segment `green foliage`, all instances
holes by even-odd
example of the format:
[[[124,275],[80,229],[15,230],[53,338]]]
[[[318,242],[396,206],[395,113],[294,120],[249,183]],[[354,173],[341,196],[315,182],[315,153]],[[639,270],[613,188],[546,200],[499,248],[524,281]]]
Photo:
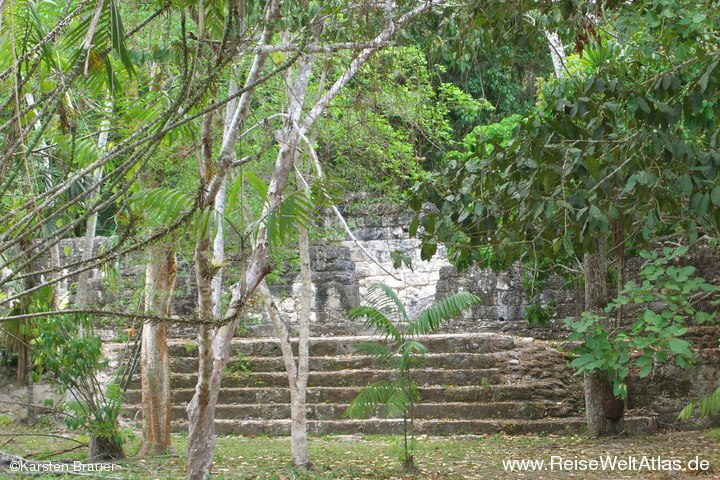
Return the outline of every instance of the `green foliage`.
[[[242,354],[243,353],[238,353],[233,361],[226,366],[225,373],[226,376],[235,377],[247,377],[251,372],[253,362],[253,358]]]
[[[466,292],[461,292],[438,301],[421,312],[415,320],[410,319],[402,302],[396,293],[386,285],[380,284],[370,288],[366,297],[367,305],[356,307],[350,310],[349,315],[352,319],[364,318],[366,328],[372,329],[380,341],[376,342],[364,342],[354,345],[358,351],[374,357],[384,365],[394,368],[397,372],[397,378],[376,382],[364,387],[345,412],[345,417],[356,418],[366,418],[374,415],[382,407],[381,413],[385,418],[404,417],[404,448],[402,461],[410,471],[414,468],[413,457],[414,445],[413,422],[413,406],[420,399],[417,386],[411,379],[411,369],[419,363],[419,357],[428,352],[427,348],[420,340],[438,329],[442,323],[458,316],[464,311],[479,303],[479,298]]]
[[[716,314],[696,309],[697,299],[702,297],[711,299],[714,305],[720,304],[720,287],[707,283],[703,278],[694,276],[695,268],[691,266],[680,267],[673,264],[688,251],[686,247],[679,247],[673,250],[666,247],[661,255],[656,252],[643,252],[641,256],[647,260],[639,274],[639,284],[629,281],[620,293],[606,308],[606,314],[611,315],[622,308],[632,308],[636,320],[630,325],[608,330],[602,317],[585,311],[579,321],[569,317],[564,321],[572,331],[569,340],[582,342],[574,351],[580,356],[571,362],[577,373],[606,372],[612,382],[615,395],[625,398],[627,394],[626,380],[632,367],[639,369],[640,379],[649,376],[656,364],[672,360],[679,366],[689,369],[694,359],[690,342],[683,338],[689,322],[706,323],[715,320]]]
[[[689,420],[696,412],[696,406],[697,408],[697,414],[701,417],[708,417],[716,415],[720,413],[720,387],[712,393],[696,401],[691,402],[678,414],[678,419],[683,420]]]
[[[198,351],[198,346],[196,342],[190,339],[186,339],[183,343],[183,347],[186,353],[190,355],[194,354]]]
[[[529,304],[524,308],[525,314],[525,318],[531,325],[544,326],[548,324],[552,317],[554,306],[554,302],[550,302],[549,306],[545,306],[537,303]]]
[[[682,22],[655,22],[647,11],[656,8],[655,3],[624,4],[604,16],[605,28],[613,33],[599,43],[586,44],[582,56],[568,76],[543,83],[541,101],[535,112],[518,123],[509,142],[502,138],[487,138],[447,156],[447,166],[414,187],[413,208],[420,214],[423,201],[431,201],[441,212],[423,231],[424,258],[431,254],[438,241],[448,245],[458,267],[487,262],[478,247],[491,244],[495,266],[506,267],[518,260],[550,258],[567,265],[593,249],[592,238],[608,235],[611,227],[625,233],[626,247],[639,248],[657,236],[684,230],[692,241],[703,232],[716,232],[720,219],[715,198],[720,202],[717,121],[720,105],[714,93],[720,83],[717,44],[705,39],[716,37],[717,12],[696,1],[686,5],[667,1],[669,11],[701,12],[705,21],[695,23],[693,14]]]
[[[265,277],[269,285],[283,285],[287,283],[287,274],[299,272],[300,264],[299,254],[296,248],[280,246],[272,250],[269,255],[269,262],[272,267],[272,272]]]
[[[533,107],[534,82],[535,78],[551,72],[552,68],[542,30],[545,26],[536,25],[531,21],[527,11],[547,8],[537,3],[530,4],[519,2],[510,9],[503,3],[479,5],[472,5],[468,10],[460,9],[449,15],[437,14],[428,16],[412,27],[413,40],[422,47],[438,71],[438,75],[443,81],[452,83],[476,99],[486,99],[494,108],[483,112],[476,118],[453,116],[453,128],[460,139],[477,124],[492,123],[512,114],[526,114]],[[568,28],[568,22],[564,22],[563,28]]]
[[[443,150],[455,142],[451,121],[453,115],[474,117],[492,107],[483,100],[477,100],[450,82],[435,82],[425,55],[418,47],[385,48],[358,75],[351,86],[335,100],[327,118],[322,120],[318,138],[320,158],[328,160],[331,175],[347,180],[346,190],[370,193],[381,193],[387,197],[398,200],[402,191],[424,176],[424,166],[438,158]]]
[[[262,179],[250,171],[243,171],[236,180],[230,192],[236,192],[240,190],[240,185],[245,182],[250,186],[250,191],[258,197],[267,212],[265,218],[259,218],[247,225],[243,234],[243,238],[254,238],[254,234],[260,226],[266,227],[268,240],[272,247],[278,247],[289,241],[296,236],[299,228],[313,230],[313,223],[320,209],[335,204],[339,193],[339,185],[337,181],[320,179],[310,184],[308,188],[300,189],[285,195],[276,209],[270,209],[270,199],[268,195],[268,187]]]
[[[393,268],[398,269],[404,266],[413,270],[412,259],[409,255],[404,252],[400,250],[393,250],[390,254],[393,264]]]
[[[99,371],[108,367],[107,360],[102,357],[102,339],[93,333],[94,317],[79,315],[58,315],[38,320],[34,329],[34,338],[32,342],[34,364],[38,371],[46,370],[52,373],[49,378],[58,393],[69,392],[73,400],[64,402],[63,406],[72,411],[73,415],[65,418],[67,426],[72,429],[85,428],[92,436],[104,438],[120,445],[125,441],[118,428],[118,417],[123,401],[123,392],[115,381],[111,380],[103,389],[98,380]],[[78,335],[78,328],[84,333]]]

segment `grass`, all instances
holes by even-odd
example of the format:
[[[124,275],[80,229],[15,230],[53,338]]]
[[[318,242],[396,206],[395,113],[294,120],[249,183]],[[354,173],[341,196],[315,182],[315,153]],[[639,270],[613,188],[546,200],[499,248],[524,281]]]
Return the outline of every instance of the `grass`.
[[[416,454],[420,471],[418,479],[476,479],[519,478],[518,473],[505,472],[501,461],[512,459],[549,459],[551,455],[559,455],[566,459],[592,459],[602,455],[635,456],[654,456],[687,461],[697,456],[710,462],[711,471],[703,474],[699,478],[717,478],[720,473],[720,429],[702,432],[676,432],[653,436],[633,436],[600,441],[586,439],[580,436],[509,436],[502,434],[486,436],[420,437]],[[351,436],[327,436],[311,438],[309,449],[315,469],[310,475],[296,476],[290,467],[290,442],[288,437],[247,437],[227,436],[218,438],[213,467],[214,479],[320,480],[341,479],[405,479],[398,459],[400,453],[399,436]],[[140,432],[135,432],[126,446],[127,460],[119,463],[120,468],[111,474],[104,474],[103,478],[174,480],[185,476],[185,452],[187,439],[185,435],[173,435],[174,455],[143,458],[137,456],[140,445]],[[72,442],[55,438],[26,436],[15,438],[0,450],[37,459],[72,446]],[[658,473],[616,472],[608,477],[608,472],[538,473],[525,472],[522,478],[671,478]],[[82,460],[86,454],[83,449],[51,457],[55,460]],[[0,478],[22,478],[8,473],[0,470]],[[14,425],[9,429],[18,432],[22,429]],[[87,438],[75,437],[83,442]]]

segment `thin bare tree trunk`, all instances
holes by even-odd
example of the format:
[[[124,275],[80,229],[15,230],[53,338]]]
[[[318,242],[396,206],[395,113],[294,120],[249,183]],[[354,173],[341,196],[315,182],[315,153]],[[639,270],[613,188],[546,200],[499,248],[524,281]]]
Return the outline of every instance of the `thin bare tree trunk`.
[[[214,206],[218,219],[218,223],[217,228],[213,242],[213,263],[217,269],[212,279],[213,301],[213,314],[216,319],[221,317],[222,276],[225,257],[224,250],[224,232],[222,219],[225,215],[227,178],[224,178],[218,190]],[[230,127],[237,107],[237,100],[233,100],[227,104],[223,134],[223,143],[224,145],[231,133]],[[235,80],[230,80],[228,91],[228,95],[231,96],[237,92],[238,87]],[[229,161],[233,162],[235,159],[235,151],[230,151],[230,157]]]
[[[307,229],[300,227],[299,236],[299,248],[301,288],[300,311],[298,317],[299,324],[298,355],[298,362],[297,375],[295,379],[290,378],[291,408],[291,451],[293,465],[301,471],[305,471],[311,467],[308,454],[307,433],[306,402],[307,383],[309,372],[309,322],[312,294],[309,246],[309,237]]]
[[[607,376],[598,372],[591,374],[585,373],[584,380],[586,416],[589,436],[593,438],[617,433],[618,424],[622,418],[624,403],[614,397],[612,385]],[[599,237],[594,240],[595,251],[591,253],[586,253],[584,257],[585,299],[585,307],[586,311],[603,317],[605,324],[609,323],[604,311],[608,301],[607,284],[606,276],[607,272],[607,249],[605,237]]]
[[[213,368],[213,339],[214,329],[207,325],[200,325],[198,331],[198,353],[199,357],[198,378],[195,394],[187,407],[189,426],[188,449],[188,479],[203,479],[209,477],[215,441],[214,420],[214,413],[215,405],[212,400],[211,379]],[[199,232],[195,252],[195,275],[198,287],[198,313],[201,318],[209,319],[213,318],[212,273],[210,267],[210,251],[212,243],[209,232]]]
[[[198,332],[199,368],[195,394],[187,407],[189,425],[188,444],[188,479],[193,480],[209,478],[215,442],[214,415],[221,381],[229,351],[229,343],[237,327],[237,319],[218,332],[206,325],[200,325]],[[203,199],[204,206],[214,208],[218,203],[218,195],[226,181],[226,175],[234,158],[239,132],[246,119],[253,93],[252,89],[241,95],[229,124],[225,125],[223,142],[216,166],[212,169],[209,160],[212,154],[211,121],[203,124],[203,159],[201,165],[201,173],[207,189]],[[216,272],[211,266],[210,253],[213,243],[210,232],[199,232],[195,252],[195,273],[198,286],[198,313],[201,318],[210,319],[219,316],[219,308],[214,305],[212,280]],[[254,59],[244,85],[249,85],[258,80],[268,54],[258,52]],[[279,15],[279,4],[270,1],[266,7],[266,24],[259,42],[264,45],[271,35],[268,24]],[[228,341],[220,353],[215,346],[221,333]],[[247,286],[247,300],[260,279]],[[265,266],[259,273],[264,276],[267,270]]]
[[[563,44],[557,32],[558,31],[551,31],[545,30],[544,35],[549,45],[554,71],[557,77],[559,78],[564,76],[566,69],[566,57]]]
[[[86,262],[92,258],[95,244],[98,214],[96,211],[87,219],[86,224],[85,240],[82,255],[82,260]],[[75,302],[75,306],[79,308],[87,306],[89,302],[89,283],[90,275],[92,270],[85,270],[79,274],[76,291]],[[112,101],[108,99],[105,105],[105,111],[106,115],[101,124],[101,131],[98,137],[98,151],[104,151],[107,144],[110,124],[110,118],[113,106]],[[97,184],[103,178],[103,167],[94,169],[92,183]],[[99,189],[91,193],[88,199],[88,204],[91,205],[95,203],[100,193]]]
[[[307,385],[309,373],[309,330],[312,295],[312,276],[310,258],[309,231],[303,226],[298,227],[298,244],[300,264],[300,280],[301,284],[300,301],[300,309],[298,313],[298,351],[297,368],[293,371],[285,369],[288,376],[291,401],[291,456],[294,467],[302,473],[312,468],[308,453],[306,402]],[[300,173],[302,169],[302,155],[295,153],[296,187],[301,190],[303,183]],[[289,342],[289,337],[276,329],[276,334],[281,342],[288,342],[288,348],[281,350],[292,352]],[[293,96],[297,93],[291,90],[290,94]],[[324,89],[321,81],[320,92]],[[304,188],[308,194],[309,188]]]
[[[168,325],[164,323],[146,323],[142,329],[141,360],[143,439],[141,454],[163,454],[169,452],[171,445],[171,414],[170,361],[167,342]],[[167,317],[171,315],[172,296],[174,289],[177,269],[174,250],[171,248],[157,247],[151,250],[146,269],[145,302],[145,311]]]
[[[187,407],[189,424],[188,451],[188,478],[193,479],[203,479],[209,476],[215,442],[214,419],[214,414],[217,392],[213,395],[212,387],[213,359],[213,328],[207,325],[199,325],[198,340],[199,369],[195,395]],[[212,283],[212,275],[210,269],[210,257],[211,241],[209,232],[199,232],[195,252],[195,274],[198,286],[198,313],[201,318],[213,319]]]

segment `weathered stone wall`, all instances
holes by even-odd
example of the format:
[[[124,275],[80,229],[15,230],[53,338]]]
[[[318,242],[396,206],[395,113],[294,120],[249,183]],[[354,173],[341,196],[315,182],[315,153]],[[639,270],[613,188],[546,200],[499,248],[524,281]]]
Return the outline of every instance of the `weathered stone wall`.
[[[469,291],[483,298],[483,303],[461,318],[443,325],[441,331],[447,333],[499,331],[543,338],[561,338],[565,335],[560,318],[574,314],[573,292],[562,288],[562,279],[552,278],[539,300],[541,304],[556,303],[555,318],[546,328],[531,327],[524,319],[524,309],[530,302],[523,293],[520,268],[500,273],[473,268],[459,275],[448,261],[445,249],[441,245],[431,261],[420,260],[419,240],[408,238],[408,227],[412,214],[400,206],[370,206],[365,208],[345,209],[344,214],[358,241],[344,240],[326,240],[312,248],[311,259],[314,300],[311,315],[311,333],[316,336],[369,333],[359,321],[351,321],[346,312],[359,303],[371,285],[383,283],[393,288],[404,302],[411,316],[416,315],[437,299],[461,290]],[[116,264],[117,279],[111,287],[104,271],[94,270],[90,283],[94,290],[91,298],[96,304],[119,309],[136,309],[141,307],[146,259],[141,255],[132,255]],[[179,266],[172,312],[177,315],[191,315],[197,306],[197,292],[191,260],[178,256]],[[295,272],[290,272],[270,287],[278,299],[281,311],[291,325],[296,324],[296,313],[299,309],[300,286]],[[248,335],[271,336],[273,331],[263,311],[259,310],[245,318],[243,330]],[[81,259],[84,239],[67,240],[61,247],[64,264]],[[236,278],[240,260],[231,249],[227,254],[229,267],[224,270],[224,283],[229,286]],[[393,269],[391,251],[400,251],[412,259],[412,268]],[[328,216],[322,226],[327,231],[336,231],[336,238],[345,238],[335,218]],[[182,337],[191,335],[193,329],[174,325],[171,334]],[[107,239],[99,238],[96,249],[109,247]],[[291,270],[288,266],[275,265],[276,269]],[[78,279],[71,278],[69,286]],[[70,289],[70,302],[74,296]],[[372,260],[363,250],[370,253]]]
[[[574,292],[570,289],[562,288],[562,278],[552,277],[540,298],[528,299],[523,291],[521,270],[517,268],[502,272],[472,268],[460,274],[450,264],[443,246],[439,246],[437,253],[429,262],[420,259],[419,240],[409,238],[408,227],[413,214],[398,206],[371,206],[364,208],[345,209],[344,215],[362,247],[371,254],[372,260],[355,241],[341,240],[314,247],[312,257],[314,300],[311,328],[314,335],[332,335],[368,333],[359,322],[348,319],[346,313],[349,308],[357,306],[371,285],[383,283],[393,288],[404,302],[410,315],[416,315],[437,299],[462,290],[477,294],[483,302],[463,317],[442,325],[441,333],[503,332],[549,339],[564,338],[567,332],[562,328],[562,319],[575,313]],[[282,308],[284,315],[294,323],[299,304],[299,286],[294,274],[286,278],[288,286],[274,288],[277,294],[283,297]],[[553,320],[546,327],[534,327],[525,320],[525,306],[536,301],[545,306],[555,304]],[[413,266],[393,269],[391,251],[399,251],[410,257]],[[249,326],[253,334],[271,334],[266,321],[258,318],[261,323]],[[340,229],[334,217],[327,217],[323,226],[327,229]]]
[[[693,343],[696,356],[695,365],[690,369],[685,369],[673,364],[665,365],[655,369],[649,377],[640,380],[637,369],[632,370],[628,384],[628,408],[639,409],[657,415],[661,425],[672,425],[678,428],[690,428],[720,426],[720,417],[700,419],[695,418],[681,422],[677,420],[678,413],[690,402],[711,393],[720,386],[720,350],[718,346],[720,331],[717,327],[692,327],[687,338]]]

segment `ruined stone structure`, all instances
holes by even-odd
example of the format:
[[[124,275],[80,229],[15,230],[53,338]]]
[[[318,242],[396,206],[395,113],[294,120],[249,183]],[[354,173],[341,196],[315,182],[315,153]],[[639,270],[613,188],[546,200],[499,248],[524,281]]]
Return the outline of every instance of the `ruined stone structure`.
[[[563,338],[562,319],[575,313],[575,304],[572,289],[563,289],[561,278],[552,278],[540,299],[528,299],[523,291],[520,268],[498,273],[473,267],[460,275],[449,262],[443,246],[439,246],[437,254],[429,261],[420,260],[419,240],[408,238],[408,228],[412,214],[399,206],[372,206],[345,211],[345,215],[358,240],[374,259],[369,258],[354,241],[340,240],[323,245],[316,245],[312,253],[315,300],[311,325],[312,333],[317,336],[367,333],[359,323],[350,321],[346,315],[348,309],[357,305],[372,284],[383,283],[394,289],[404,301],[410,315],[416,315],[435,300],[461,290],[472,292],[482,299],[483,303],[461,318],[442,326],[441,333],[503,332],[540,338]],[[551,302],[555,305],[553,321],[546,327],[534,328],[524,320],[524,307],[535,302],[547,305]],[[274,287],[274,291],[284,299],[282,307],[286,318],[294,318],[298,300],[293,301],[292,297],[299,292],[299,284],[295,284],[295,274],[289,274],[286,278],[287,285]],[[412,268],[394,269],[391,254],[394,250],[401,252],[412,259]],[[272,334],[267,324],[261,320],[259,324],[250,325],[250,331],[258,336]],[[336,221],[328,216],[325,227],[332,228]]]
[[[369,206],[343,212],[358,240],[379,264],[368,258],[353,240],[327,240],[312,249],[314,299],[311,324],[311,373],[308,399],[311,431],[317,433],[396,432],[400,423],[382,420],[350,421],[341,418],[346,406],[362,386],[391,374],[372,364],[372,359],[353,354],[352,344],[368,333],[361,324],[346,317],[347,310],[360,303],[369,286],[383,282],[397,291],[413,316],[436,299],[460,290],[471,291],[484,301],[465,316],[443,326],[439,335],[430,340],[431,353],[416,377],[423,399],[417,410],[420,433],[557,432],[581,429],[584,423],[581,387],[568,364],[572,358],[561,319],[576,314],[575,289],[565,287],[561,278],[551,278],[539,299],[526,299],[519,267],[500,273],[474,268],[459,275],[448,261],[442,246],[430,263],[419,259],[418,240],[408,239],[407,227],[412,215],[399,207]],[[278,344],[272,338],[272,329],[260,310],[248,318],[233,345],[234,364],[244,367],[229,369],[218,408],[218,433],[281,433],[289,430],[289,395]],[[685,403],[715,389],[720,373],[717,327],[695,329],[692,334],[698,339],[698,365],[690,372],[671,365],[660,368],[647,380],[630,379],[628,404],[632,425],[648,431],[659,425],[694,426],[696,421],[681,425],[674,420]],[[197,364],[193,329],[174,326],[172,347],[175,429],[183,429],[184,405],[193,394]],[[97,291],[98,303],[123,303],[134,309],[141,296],[144,271],[144,258],[127,259],[119,268],[119,291]],[[291,266],[275,265],[285,273],[271,286],[285,318],[293,323],[300,289]],[[192,313],[196,300],[191,267],[180,268],[173,309],[176,314]],[[720,256],[716,248],[696,248],[688,259],[706,279],[717,279]],[[554,305],[554,316],[547,327],[533,327],[524,318],[524,307],[532,301]],[[136,419],[140,394],[138,381],[129,389],[127,414]],[[391,251],[400,251],[412,258],[412,268],[393,269]],[[234,260],[230,250],[225,279],[232,282]],[[324,227],[329,232],[341,232],[333,218],[327,217]],[[637,262],[629,264],[630,275]],[[81,254],[75,246],[71,255]]]

